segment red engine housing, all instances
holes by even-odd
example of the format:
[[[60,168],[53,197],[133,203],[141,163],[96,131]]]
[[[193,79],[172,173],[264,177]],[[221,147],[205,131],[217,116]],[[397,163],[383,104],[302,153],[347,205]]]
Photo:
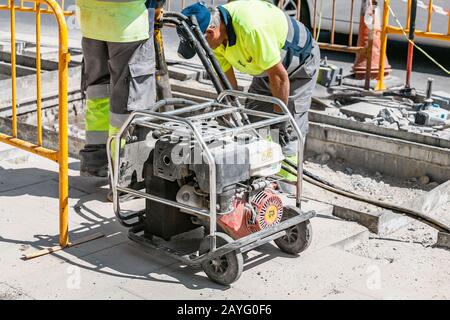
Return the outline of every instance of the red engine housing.
[[[238,239],[263,229],[269,228],[281,222],[283,211],[283,203],[280,197],[270,189],[265,189],[252,198],[251,204],[242,199],[237,199],[234,204],[235,209],[232,213],[220,216],[218,219],[218,223],[224,231],[234,239]]]

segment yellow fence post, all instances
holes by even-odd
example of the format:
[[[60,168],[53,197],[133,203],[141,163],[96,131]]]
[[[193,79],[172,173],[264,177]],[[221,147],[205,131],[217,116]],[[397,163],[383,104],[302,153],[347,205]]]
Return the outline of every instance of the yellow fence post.
[[[37,3],[35,7],[36,9],[36,91],[37,113],[37,144],[42,147],[42,110],[41,87],[41,44],[40,46],[41,38],[41,4]]]
[[[378,80],[376,85],[375,90],[385,90],[386,88],[384,82],[385,64],[386,60],[387,38],[387,29],[389,21],[389,10],[390,0],[384,0],[383,14],[382,29],[381,37],[380,58]]]
[[[69,246],[68,227],[68,64],[70,60],[70,56],[68,48],[68,35],[66,21],[62,10],[55,0],[45,0],[54,12],[58,23],[59,33],[59,82],[58,86],[59,92],[59,111],[58,115],[59,121],[59,148],[58,152],[59,174],[59,195],[60,237],[59,243],[63,247]]]
[[[430,32],[431,30],[431,21],[433,10],[433,0],[429,0],[427,14],[427,21],[426,32]]]
[[[17,136],[17,112],[16,107],[17,109],[16,76],[16,40],[15,35],[16,37],[15,28],[15,4],[14,0],[10,0],[10,17],[11,39],[11,94],[12,98],[11,102],[12,108],[12,135],[15,139]]]

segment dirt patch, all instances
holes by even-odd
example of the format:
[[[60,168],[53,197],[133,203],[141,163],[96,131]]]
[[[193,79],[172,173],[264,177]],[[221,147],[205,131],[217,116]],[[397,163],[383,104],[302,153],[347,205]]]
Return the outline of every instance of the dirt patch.
[[[9,285],[5,283],[0,283],[0,300],[14,300],[27,299],[27,296],[20,290]]]
[[[306,157],[305,168],[317,176],[341,188],[372,199],[408,206],[414,199],[436,188],[439,184],[431,180],[428,176],[416,177],[412,177],[408,179],[402,179],[386,175],[380,172],[371,172],[365,169],[353,167],[341,159],[335,159],[326,154],[311,154]],[[410,218],[410,223],[405,227],[390,235],[393,239],[410,243],[419,243],[425,246],[429,246],[435,243],[437,238],[437,232],[434,228]],[[363,202],[357,201],[338,195],[332,193],[311,185],[307,184],[305,196],[336,205],[363,212],[378,212],[384,209]],[[448,202],[437,209],[439,213],[445,215],[450,214],[450,202]]]

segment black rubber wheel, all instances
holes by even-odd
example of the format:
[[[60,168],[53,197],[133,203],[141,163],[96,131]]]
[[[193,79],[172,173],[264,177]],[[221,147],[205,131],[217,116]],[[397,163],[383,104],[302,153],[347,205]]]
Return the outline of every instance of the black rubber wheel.
[[[229,285],[238,280],[243,272],[243,257],[241,253],[237,253],[233,251],[212,260],[207,260],[201,264],[202,267],[207,276],[213,281],[222,285]],[[217,248],[234,241],[231,237],[223,233],[218,232],[216,233],[217,241]],[[205,238],[201,243],[199,253],[203,254],[209,251],[209,238]]]
[[[306,250],[309,246],[312,241],[312,227],[309,219],[292,227],[286,230],[286,235],[282,237],[275,240],[275,244],[284,252],[290,254],[297,254],[302,252]]]

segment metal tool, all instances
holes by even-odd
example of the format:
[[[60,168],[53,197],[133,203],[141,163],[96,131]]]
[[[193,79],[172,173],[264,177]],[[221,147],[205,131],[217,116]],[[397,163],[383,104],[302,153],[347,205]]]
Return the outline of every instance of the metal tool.
[[[428,126],[437,126],[446,127],[450,126],[450,112],[442,108],[437,104],[433,104],[432,93],[433,78],[428,78],[426,94],[426,97],[423,104],[421,105],[419,111],[415,115],[415,123],[419,125]]]

